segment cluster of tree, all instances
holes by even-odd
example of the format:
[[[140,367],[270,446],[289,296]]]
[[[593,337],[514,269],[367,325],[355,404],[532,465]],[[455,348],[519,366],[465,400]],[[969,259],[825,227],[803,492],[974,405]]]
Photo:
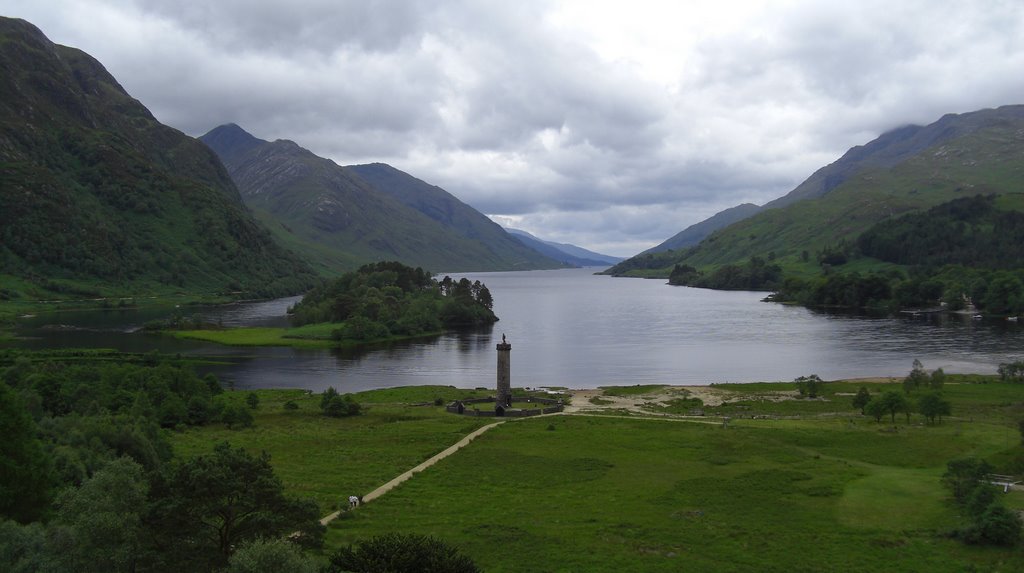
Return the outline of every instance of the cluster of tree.
[[[901,413],[905,415],[909,424],[911,414],[917,411],[932,423],[951,413],[951,404],[934,391],[920,395],[915,404],[905,394],[892,390],[883,391],[879,396],[872,396],[866,387],[862,387],[855,396],[853,402],[854,407],[860,408],[862,413],[872,417],[879,422],[884,415],[890,415],[891,421],[895,423],[895,415]]]
[[[818,395],[824,384],[824,382],[816,373],[809,376],[802,376],[796,379],[795,382],[800,395],[810,398],[817,398]]]
[[[998,373],[1002,381],[1007,382],[1020,383],[1024,382],[1024,359],[1012,362],[999,364],[998,369]]]
[[[735,265],[729,264],[719,267],[710,273],[703,273],[691,266],[678,264],[674,266],[669,277],[669,284],[680,286],[687,286],[725,290],[773,290],[778,289],[782,282],[782,269],[776,264],[771,264],[759,257],[753,257],[744,265]]]
[[[456,548],[438,539],[428,536],[412,534],[387,534],[368,539],[340,549],[331,555],[329,565],[323,573],[340,573],[347,572],[360,573],[397,572],[410,573],[427,572],[450,573],[478,573],[480,570],[471,559]]]
[[[269,572],[312,573],[476,573],[480,570],[471,559],[456,548],[436,538],[421,535],[393,533],[361,540],[336,551],[328,556],[328,563],[321,568],[312,556],[302,553],[295,544],[281,539],[259,539],[243,543],[230,558],[225,573],[265,573]]]
[[[162,467],[148,470],[127,456],[110,460],[78,486],[63,490],[44,519],[24,524],[11,520],[0,520],[0,552],[10,570],[67,572],[88,571],[122,572],[137,571],[215,571],[228,564],[238,545],[264,538],[283,538],[290,533],[299,532],[288,541],[305,547],[321,547],[325,528],[318,522],[319,511],[315,503],[284,496],[282,483],[274,474],[267,455],[256,456],[222,442],[211,453],[184,460],[171,460]]]
[[[334,387],[330,387],[321,395],[321,400],[320,407],[324,415],[331,417],[344,417],[358,415],[362,410],[361,405],[357,402],[351,394],[340,395]]]
[[[947,470],[942,479],[944,484],[949,488],[955,501],[966,513],[971,521],[969,525],[954,532],[953,535],[971,544],[1015,545],[1020,539],[1022,523],[1017,513],[1006,508],[998,497],[998,489],[990,483],[989,475],[993,472],[992,466],[983,460],[970,458],[948,462]]]
[[[879,422],[884,415],[888,414],[894,424],[896,414],[904,414],[909,424],[911,414],[916,411],[933,424],[937,421],[941,422],[941,417],[950,415],[952,410],[951,403],[942,397],[941,390],[945,381],[945,372],[940,368],[928,374],[919,360],[914,360],[912,369],[903,382],[903,393],[893,390],[887,390],[874,397],[866,386],[861,386],[852,401],[854,407],[860,409],[862,415],[869,415]],[[909,395],[920,388],[926,388],[930,391],[920,394],[915,402],[910,399]]]
[[[45,513],[56,493],[63,487],[80,485],[100,468],[118,457],[128,456],[147,471],[155,471],[173,457],[164,433],[168,429],[222,422],[230,427],[252,425],[250,409],[237,400],[228,400],[215,376],[198,377],[190,367],[147,355],[141,358],[123,354],[120,359],[109,355],[67,356],[37,359],[37,354],[7,351],[0,359],[0,425],[5,441],[0,447],[2,459],[0,474],[0,513],[22,520],[36,519]]]
[[[995,271],[957,266],[950,266],[939,269],[915,268],[909,277],[896,269],[883,273],[831,273],[809,279],[788,277],[769,298],[779,302],[794,302],[807,306],[894,310],[901,308],[916,308],[933,307],[945,303],[947,310],[961,310],[970,302],[978,310],[997,315],[1012,315],[1024,312],[1024,269],[1013,271]]]
[[[996,195],[978,196],[957,199],[932,208],[922,213],[913,213],[879,223],[860,235],[857,240],[857,246],[863,255],[898,264],[931,266],[958,265],[991,268],[1013,268],[1024,267],[1024,251],[1019,246],[1024,243],[1024,213],[996,209]]]
[[[5,353],[0,378],[0,497],[0,561],[15,571],[209,571],[224,565],[234,548],[246,540],[302,532],[298,542],[317,545],[322,539],[318,508],[311,502],[287,498],[265,455],[255,456],[224,443],[209,454],[189,459],[176,459],[166,437],[169,428],[211,422],[218,416],[229,418],[236,408],[251,420],[250,408],[258,407],[258,400],[232,400],[233,406],[226,408],[216,377],[199,378],[189,367],[148,356],[118,359],[113,356],[34,360],[35,353]]]
[[[441,281],[434,280],[429,273],[419,268],[412,268],[396,262],[380,262],[367,265],[312,290],[300,302],[290,309],[293,322],[298,325],[326,322],[344,323],[334,333],[334,339],[362,341],[435,332],[447,327],[494,323],[497,319],[492,310],[493,299],[487,287],[478,281],[472,282],[465,278],[456,281],[447,276]]]

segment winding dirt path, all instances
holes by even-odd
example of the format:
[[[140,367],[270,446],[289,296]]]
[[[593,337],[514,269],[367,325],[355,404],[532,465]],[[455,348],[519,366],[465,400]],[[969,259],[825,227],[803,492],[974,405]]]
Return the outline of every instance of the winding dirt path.
[[[661,405],[679,397],[698,397],[707,405],[718,405],[732,397],[728,391],[711,387],[681,387],[665,386],[640,395],[623,396],[605,396],[603,389],[572,390],[572,402],[561,412],[542,416],[577,415],[638,420],[657,420],[719,425],[723,420],[711,420],[700,417],[650,412],[645,406]],[[449,447],[363,496],[362,503],[373,501],[439,461],[455,453],[489,430],[509,421],[534,419],[541,416],[532,416],[527,418],[508,418],[483,426],[468,434]],[[776,391],[759,395],[760,399],[777,400],[794,399],[796,392]],[[321,523],[325,525],[338,518],[347,508],[332,513],[321,519]],[[630,413],[623,416],[623,411]]]

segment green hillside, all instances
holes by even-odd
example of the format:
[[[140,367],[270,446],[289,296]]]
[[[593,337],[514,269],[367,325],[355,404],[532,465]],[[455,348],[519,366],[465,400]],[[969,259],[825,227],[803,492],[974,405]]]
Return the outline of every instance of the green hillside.
[[[99,62],[79,50],[53,44],[36,28],[23,20],[0,18],[0,281],[4,299],[29,299],[180,292],[251,297],[296,293],[312,285],[316,277],[307,266],[275,243],[266,229],[254,221],[217,157],[199,142],[159,123],[142,104],[130,97]]]
[[[450,221],[441,220],[432,213],[426,214],[380,189],[391,183],[370,184],[355,171],[318,156],[291,141],[281,140],[270,142],[258,139],[234,124],[217,127],[199,138],[218,154],[240,190],[244,201],[284,244],[300,253],[323,275],[334,276],[369,262],[392,260],[437,271],[494,270],[520,270],[557,267],[557,263],[527,249],[510,237],[501,238],[490,227],[479,222],[483,216],[440,189],[431,187],[433,195],[443,194],[450,200],[441,207],[448,209],[457,204],[460,208]],[[431,186],[389,167],[404,185],[411,179],[426,187]],[[500,233],[505,234],[496,224],[490,223]]]
[[[764,211],[716,232],[691,249],[636,257],[611,270],[615,273],[630,276],[668,276],[677,263],[708,271],[724,265],[741,265],[755,257],[776,263],[789,275],[808,276],[820,273],[820,259],[830,252],[854,244],[859,235],[877,223],[957,199],[982,194],[1003,194],[1021,191],[1024,180],[1024,161],[1020,160],[1024,144],[1024,106],[1011,106],[956,116],[947,116],[929,127],[901,130],[898,137],[889,134],[861,148],[855,148],[832,166],[833,174],[818,172],[785,201],[769,203]],[[870,259],[850,262],[864,270],[883,266]]]
[[[428,183],[386,164],[374,163],[347,167],[376,189],[423,214],[467,239],[482,243],[489,253],[512,269],[537,268],[555,268],[561,259],[548,256],[524,244],[486,216],[442,188]]]

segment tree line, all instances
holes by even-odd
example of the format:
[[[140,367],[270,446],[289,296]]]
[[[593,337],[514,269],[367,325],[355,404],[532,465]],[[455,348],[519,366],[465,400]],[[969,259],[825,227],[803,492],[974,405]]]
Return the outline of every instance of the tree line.
[[[289,310],[294,324],[299,325],[329,322],[341,324],[333,333],[334,339],[361,341],[437,332],[450,327],[485,324],[498,321],[493,312],[493,296],[483,283],[462,278],[456,281],[447,276],[439,281],[421,268],[412,268],[397,262],[380,262],[367,265],[313,289],[298,303]]]
[[[1024,213],[997,209],[995,195],[978,196],[947,202],[922,213],[913,213],[878,223],[860,235],[855,243],[828,247],[819,255],[824,274],[811,278],[788,277],[778,285],[770,299],[812,306],[874,309],[890,311],[902,308],[938,307],[942,303],[948,310],[961,310],[971,303],[977,311],[993,315],[1018,315],[1024,313],[1024,251],[1019,246],[1024,243]],[[842,271],[842,266],[853,256],[874,258],[884,262],[908,266],[907,272],[895,269],[863,273]]]
[[[0,353],[0,482],[0,569],[18,573],[145,572],[214,571],[232,573],[287,571],[311,573],[432,571],[459,573],[479,572],[469,557],[440,540],[428,536],[391,534],[361,540],[331,553],[323,565],[306,550],[322,548],[325,529],[319,522],[320,510],[314,502],[287,495],[265,452],[256,454],[221,441],[208,453],[184,459],[173,455],[166,433],[205,423],[225,422],[228,410],[217,405],[227,401],[247,413],[260,407],[257,393],[238,394],[228,401],[215,376],[198,377],[189,366],[169,357],[124,355],[101,351],[82,350],[39,353],[11,351]],[[330,388],[321,395],[320,408],[325,417],[358,415],[363,409],[353,396]],[[202,411],[215,413],[208,417],[191,415]],[[284,409],[298,408],[293,402],[285,402]],[[182,414],[178,402],[186,404]]]
[[[226,420],[237,410],[246,413],[258,404],[227,399],[215,376],[198,377],[191,367],[162,356],[119,356],[86,352],[72,359],[56,360],[7,350],[0,359],[0,473],[0,560],[23,571],[207,571],[224,565],[237,544],[247,540],[301,531],[298,543],[318,547],[323,535],[316,503],[287,497],[265,454],[257,456],[223,442],[209,454],[187,459],[175,458],[166,432]]]

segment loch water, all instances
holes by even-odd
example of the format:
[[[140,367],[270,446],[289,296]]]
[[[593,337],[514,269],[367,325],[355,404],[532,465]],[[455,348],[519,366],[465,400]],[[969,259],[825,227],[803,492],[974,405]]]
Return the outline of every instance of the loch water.
[[[814,373],[825,379],[905,375],[916,358],[928,369],[943,368],[950,373],[994,373],[999,363],[1024,358],[1024,327],[1002,320],[977,320],[965,315],[930,314],[875,317],[830,313],[761,301],[766,293],[718,291],[668,286],[665,281],[617,278],[594,274],[597,269],[451,274],[485,282],[492,294],[500,321],[491,327],[454,332],[436,337],[358,350],[313,350],[282,348],[233,348],[140,331],[146,321],[170,316],[174,308],[159,308],[49,313],[19,320],[15,346],[27,348],[89,347],[136,352],[154,351],[221,358],[226,364],[206,367],[237,388],[302,388],[319,392],[331,385],[343,392],[407,385],[436,384],[470,388],[493,385],[496,369],[495,345],[504,334],[512,345],[512,381],[514,386],[587,388],[610,385],[657,384],[695,385],[713,383],[787,380]],[[297,297],[261,302],[186,309],[225,326],[287,324],[286,309]]]

